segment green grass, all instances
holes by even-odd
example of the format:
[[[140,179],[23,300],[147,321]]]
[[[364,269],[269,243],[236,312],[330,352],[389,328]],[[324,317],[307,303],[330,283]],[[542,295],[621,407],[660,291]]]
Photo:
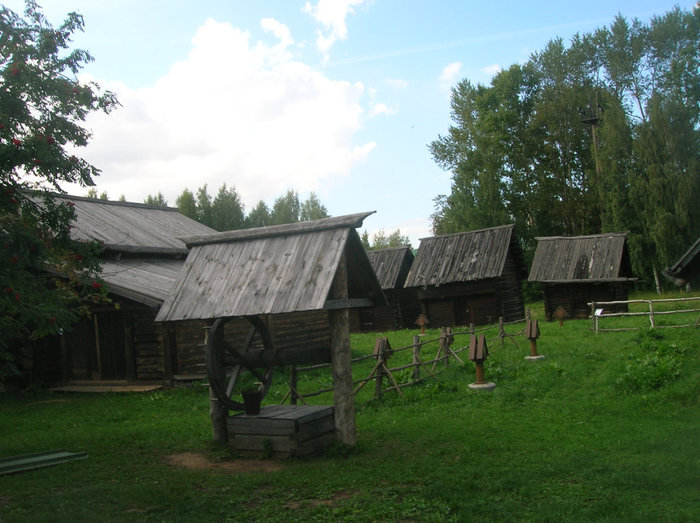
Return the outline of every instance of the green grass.
[[[0,520],[4,523],[19,521],[508,521],[700,521],[700,328],[593,334],[588,321],[578,320],[564,323],[542,323],[538,350],[547,357],[537,362],[524,361],[530,347],[523,338],[489,345],[490,357],[485,366],[487,379],[498,384],[492,392],[472,391],[467,385],[475,380],[473,364],[452,365],[435,380],[403,389],[404,399],[393,392],[373,399],[374,384],[368,384],[357,398],[358,445],[350,451],[338,445],[321,456],[275,462],[256,460],[246,463],[246,471],[230,471],[222,467],[244,462],[212,444],[205,386],[142,393],[92,395],[35,393],[19,395],[0,394],[0,457],[60,448],[87,452],[89,459],[33,471],[0,477]],[[221,467],[198,471],[170,464],[167,457],[182,452],[199,452]],[[371,352],[376,335],[353,335],[352,345],[355,355]],[[385,333],[394,348],[410,344],[414,331]],[[280,375],[266,402],[284,396],[284,375]],[[327,380],[320,372],[304,377],[306,390]],[[372,367],[356,369],[356,378],[365,377]],[[329,398],[317,397],[314,402],[327,403]],[[272,463],[278,470],[263,470]]]

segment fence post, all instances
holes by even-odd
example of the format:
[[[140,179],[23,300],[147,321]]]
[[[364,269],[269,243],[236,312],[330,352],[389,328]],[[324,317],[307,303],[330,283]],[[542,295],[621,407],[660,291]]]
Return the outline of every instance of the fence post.
[[[596,313],[596,302],[592,300],[591,305],[591,311],[592,327],[596,334],[598,334],[598,317]]]
[[[649,314],[651,326],[651,328],[655,328],[655,322],[653,305],[653,301],[649,299],[648,304],[649,302]]]
[[[500,340],[501,347],[505,346],[504,345],[505,334],[504,327],[503,322],[504,324],[504,320],[502,316],[499,316],[499,334],[498,336]]]
[[[376,364],[375,391],[375,397],[382,397],[382,382],[384,375],[384,353],[385,345],[382,338],[377,338],[375,344],[375,352],[377,357]]]
[[[413,381],[417,383],[420,379],[420,351],[421,347],[420,342],[420,338],[418,335],[414,335],[413,338]]]
[[[445,327],[441,327],[440,332],[440,349],[445,367],[449,367],[449,353],[447,345],[447,332]]]

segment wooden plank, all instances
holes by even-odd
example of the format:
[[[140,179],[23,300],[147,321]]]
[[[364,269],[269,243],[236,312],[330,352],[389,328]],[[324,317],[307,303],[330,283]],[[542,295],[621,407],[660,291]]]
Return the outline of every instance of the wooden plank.
[[[334,433],[334,417],[329,415],[324,418],[319,419],[312,422],[301,425],[298,429],[298,440],[300,443],[314,438],[327,433]]]
[[[84,452],[74,453],[62,449],[0,459],[0,475],[8,474],[40,468],[64,463],[69,461],[87,459],[88,455]]]
[[[299,443],[295,454],[299,456],[304,456],[317,453],[328,447],[330,445],[337,439],[333,432],[329,432]]]

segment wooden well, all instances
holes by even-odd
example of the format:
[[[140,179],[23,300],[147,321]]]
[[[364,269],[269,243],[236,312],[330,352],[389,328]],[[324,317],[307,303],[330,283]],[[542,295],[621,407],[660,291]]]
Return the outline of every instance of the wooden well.
[[[229,443],[236,453],[244,456],[285,458],[292,456],[303,456],[316,453],[324,449],[335,440],[335,429],[334,410],[332,406],[318,406],[270,405],[262,407],[259,415],[251,416],[242,413],[228,417],[227,423]]]

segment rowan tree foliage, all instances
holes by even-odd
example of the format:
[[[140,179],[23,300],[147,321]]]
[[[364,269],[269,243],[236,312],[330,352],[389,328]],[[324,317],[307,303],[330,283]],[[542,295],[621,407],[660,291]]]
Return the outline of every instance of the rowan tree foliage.
[[[65,181],[90,186],[100,170],[73,154],[73,149],[87,145],[90,134],[81,124],[91,111],[110,111],[118,102],[111,92],[101,92],[98,85],[79,81],[76,74],[93,58],[84,50],[70,50],[71,35],[83,29],[83,18],[72,12],[58,28],[52,27],[34,1],[27,1],[24,17],[0,5],[0,311],[0,380],[15,371],[33,340],[69,329],[90,302],[99,298],[105,292],[98,278],[98,245],[71,241],[70,224],[74,217],[72,203],[60,203],[52,197]]]
[[[514,222],[528,256],[534,251],[536,236],[585,234],[607,232],[627,232],[635,272],[650,283],[659,269],[673,263],[700,235],[700,107],[700,5],[691,12],[677,8],[646,23],[618,16],[611,25],[591,33],[575,36],[568,45],[556,38],[522,65],[514,65],[496,75],[488,86],[472,84],[467,78],[453,87],[451,103],[452,127],[430,145],[431,155],[440,166],[453,172],[451,193],[435,197],[434,233],[460,232]]]

